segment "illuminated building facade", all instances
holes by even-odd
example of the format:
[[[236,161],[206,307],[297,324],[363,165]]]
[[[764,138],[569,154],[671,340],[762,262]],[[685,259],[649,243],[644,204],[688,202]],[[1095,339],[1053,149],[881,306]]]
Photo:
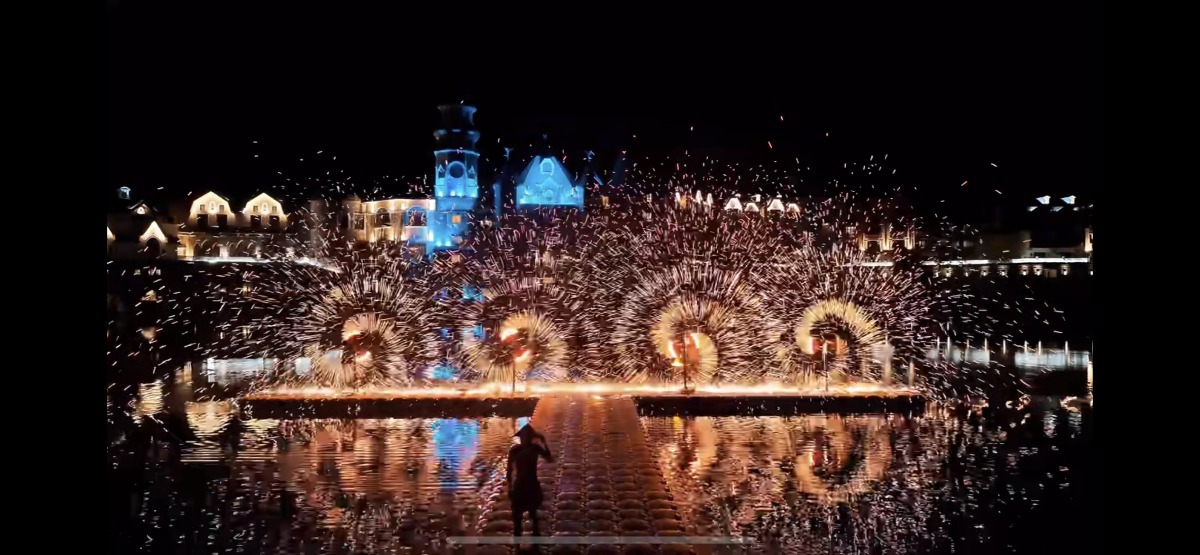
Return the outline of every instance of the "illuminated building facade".
[[[406,246],[410,254],[421,255],[459,247],[462,243],[472,217],[479,205],[479,154],[475,148],[481,134],[474,128],[473,116],[477,108],[463,105],[444,105],[439,107],[442,117],[442,128],[435,131],[433,199],[390,199],[364,202],[354,195],[343,201],[342,208],[347,214],[348,235],[357,243],[380,244],[389,242]]]
[[[292,216],[287,213],[280,202],[265,193],[258,194],[242,203],[210,191],[193,200],[182,219],[179,235],[179,258],[205,260],[257,261],[261,260],[298,258],[305,255],[305,245]]]
[[[107,216],[107,251],[109,259],[137,260],[141,259],[176,258],[179,248],[178,226],[173,219],[144,201],[134,200],[129,187],[120,187],[115,198],[111,198]]]
[[[348,234],[358,244],[401,244],[411,256],[420,256],[460,247],[464,242],[471,219],[512,224],[512,220],[503,220],[503,215],[518,215],[523,219],[553,219],[560,210],[585,210],[586,182],[591,173],[591,152],[586,156],[587,166],[578,179],[544,146],[519,173],[511,172],[510,149],[505,149],[505,161],[496,173],[487,198],[480,194],[479,152],[475,148],[481,134],[473,127],[474,106],[440,105],[442,128],[434,132],[435,139],[433,185],[434,199],[391,199],[367,201],[351,196],[342,202]]]
[[[576,183],[559,160],[552,156],[539,156],[534,156],[534,158],[517,178],[515,205],[518,210],[529,208],[571,208],[584,210],[584,187]]]
[[[110,259],[128,260],[147,259],[247,262],[263,262],[271,260],[304,258],[307,254],[306,245],[293,220],[279,201],[264,193],[237,204],[214,191],[207,192],[174,209],[161,210],[144,201],[132,201],[130,187],[120,187],[108,213],[108,254]]]
[[[1093,233],[1089,221],[1091,205],[1079,206],[1074,195],[1057,200],[1044,195],[1025,211],[1025,217],[1015,223],[1019,230],[994,232],[971,238],[923,237],[912,227],[899,227],[885,221],[873,226],[867,225],[836,230],[817,230],[858,246],[860,250],[877,256],[875,261],[864,262],[866,266],[885,268],[892,267],[891,253],[898,250],[917,254],[928,271],[947,277],[1027,276],[1053,278],[1092,274]],[[675,207],[709,210],[718,205],[726,212],[758,217],[797,218],[802,212],[801,204],[777,198],[766,200],[759,194],[744,199],[738,194],[717,205],[712,194],[696,191],[692,193],[675,193]],[[939,250],[948,250],[949,256],[939,256]],[[1027,217],[1035,212],[1038,218]]]

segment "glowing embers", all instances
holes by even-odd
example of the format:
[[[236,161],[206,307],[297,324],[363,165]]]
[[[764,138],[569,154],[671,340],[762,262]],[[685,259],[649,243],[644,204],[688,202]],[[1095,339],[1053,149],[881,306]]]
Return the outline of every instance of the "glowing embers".
[[[859,348],[872,348],[885,342],[884,335],[873,319],[852,303],[834,299],[819,302],[808,308],[804,313],[796,330],[796,342],[801,351],[810,356],[821,354],[826,356],[833,354],[839,358],[845,357],[850,343]]]
[[[691,386],[716,382],[760,381],[767,377],[764,373],[767,352],[764,346],[771,320],[742,273],[721,271],[685,263],[648,276],[628,290],[613,318],[611,335],[605,338],[615,358],[611,367],[596,370],[621,380],[636,382],[668,382]]]
[[[566,378],[572,359],[570,344],[571,329],[567,326],[581,319],[576,312],[578,304],[560,288],[536,278],[502,279],[483,290],[478,300],[466,299],[460,334],[462,345],[462,362],[483,381],[505,384],[514,389],[519,381],[558,381]]]
[[[311,372],[290,371],[294,364],[280,364],[280,370],[269,381],[275,386],[310,386],[349,389],[404,387],[428,379],[425,371],[435,364],[439,351],[438,338],[428,316],[434,304],[426,287],[421,282],[405,280],[403,266],[386,265],[370,268],[347,265],[344,272],[333,274],[302,273],[306,287],[300,291],[288,290],[291,284],[263,282],[253,292],[255,300],[268,302],[290,318],[282,338],[289,342],[297,357],[311,359]],[[279,298],[299,297],[299,302],[281,305]]]
[[[498,333],[491,337],[476,337],[474,333],[464,333],[463,348],[468,363],[485,381],[508,383],[531,380],[552,381],[566,376],[569,359],[568,346],[565,335],[555,323],[547,317],[537,312],[520,312],[510,315],[500,323]]]
[[[313,374],[317,382],[331,387],[355,389],[383,383],[409,383],[408,362],[404,354],[406,348],[394,322],[376,313],[361,313],[348,318],[343,325],[341,347],[337,352],[339,356],[331,356],[331,352],[314,360]]]

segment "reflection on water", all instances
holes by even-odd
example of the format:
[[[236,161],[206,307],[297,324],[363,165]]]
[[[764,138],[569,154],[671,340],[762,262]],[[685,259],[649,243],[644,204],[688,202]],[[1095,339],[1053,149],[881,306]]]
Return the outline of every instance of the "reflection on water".
[[[1091,518],[1080,496],[1090,496],[1090,430],[1085,431],[1080,413],[1065,411],[1050,400],[997,429],[984,424],[978,414],[963,420],[937,411],[916,419],[882,416],[726,417],[679,418],[645,417],[643,421],[652,445],[657,445],[663,474],[692,533],[704,535],[747,535],[778,543],[783,553],[1041,552],[1048,546],[1023,543],[1038,538],[1039,526],[1059,529],[1059,536]],[[1047,519],[1038,524],[1035,514]],[[1065,507],[1076,514],[1058,512]]]
[[[242,420],[229,400],[194,401],[186,369],[173,380],[140,385],[132,402],[110,399],[110,427],[120,428],[110,435],[109,455],[114,467],[109,492],[113,498],[117,552],[172,552],[182,541],[192,552],[372,552],[421,543],[419,539],[472,532],[479,517],[479,491],[488,480],[502,479],[502,465],[518,423],[516,419]],[[122,406],[132,407],[129,423],[116,416]]]
[[[780,542],[777,553],[860,553],[1043,552],[1064,546],[1087,552],[1087,529],[1075,540],[1066,532],[1090,526],[1090,412],[1067,411],[1058,398],[1026,397],[1019,409],[989,409],[960,416],[936,409],[916,419],[889,416],[715,417],[698,418],[644,417],[642,422],[689,535],[747,535]],[[503,462],[514,432],[529,419],[242,420],[231,401],[216,394],[215,378],[198,365],[149,384],[109,387],[110,552],[356,553],[441,551],[407,547],[448,535],[475,533],[488,500],[481,498],[503,481]]]

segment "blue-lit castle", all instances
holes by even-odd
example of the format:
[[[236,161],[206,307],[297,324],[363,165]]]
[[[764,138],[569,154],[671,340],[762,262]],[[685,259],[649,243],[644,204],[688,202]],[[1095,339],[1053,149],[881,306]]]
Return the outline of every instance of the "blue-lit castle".
[[[579,180],[575,179],[558,159],[548,151],[538,152],[520,174],[510,172],[509,150],[505,150],[505,161],[482,197],[480,186],[479,151],[475,148],[481,134],[474,127],[475,106],[445,105],[439,107],[443,126],[434,132],[435,139],[433,185],[433,199],[391,199],[364,201],[355,196],[344,199],[342,208],[347,217],[343,221],[350,236],[360,244],[402,244],[411,256],[423,256],[460,247],[466,238],[471,220],[476,217],[498,222],[506,206],[517,212],[550,209],[584,209],[585,187],[590,171],[585,171]],[[590,153],[587,159],[590,170]]]

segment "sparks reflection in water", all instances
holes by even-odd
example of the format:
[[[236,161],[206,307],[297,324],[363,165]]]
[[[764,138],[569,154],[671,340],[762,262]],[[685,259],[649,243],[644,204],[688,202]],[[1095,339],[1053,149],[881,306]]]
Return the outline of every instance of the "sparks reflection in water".
[[[1084,429],[1078,414],[1060,411],[1030,415],[1045,425],[1027,421],[1005,432],[936,413],[914,420],[883,416],[735,417],[685,419],[648,417],[643,419],[651,444],[657,445],[664,476],[686,521],[695,523],[688,533],[720,535],[749,535],[770,542],[773,537],[782,553],[947,552],[987,547],[1001,551],[1030,549],[1029,540],[1013,529],[1037,527],[1027,519],[1032,506],[1061,523],[1063,517],[1054,511],[1085,506],[1076,496],[1090,496],[1090,468],[1083,459],[1090,456],[1089,429]],[[1044,544],[1031,546],[1039,553]]]
[[[1090,410],[1068,411],[1057,401],[1026,397],[1012,405],[1012,414],[994,422],[935,410],[915,419],[874,416],[671,418],[643,417],[642,422],[689,534],[783,535],[792,539],[783,553],[851,553],[877,550],[896,553],[969,552],[991,545],[1012,545],[1036,552],[1023,537],[1036,537],[1036,525],[1056,526],[1087,505],[1090,451]],[[131,388],[145,397],[130,403],[114,398],[113,412],[127,405],[165,422],[178,410],[195,437],[183,444],[180,455],[139,459],[136,428],[161,425],[151,419],[138,419],[113,441],[115,488],[131,488],[136,495],[119,502],[113,513],[128,517],[113,528],[130,546],[187,545],[198,549],[252,553],[297,553],[305,546],[332,553],[393,551],[421,536],[475,532],[485,500],[503,481],[502,465],[513,434],[528,419],[239,420],[230,401],[193,401],[202,391],[175,380]],[[163,435],[157,441],[167,446],[172,438]]]
[[[250,553],[295,553],[314,548],[321,552],[382,552],[402,545],[419,545],[448,534],[471,534],[479,517],[483,485],[504,480],[499,470],[519,422],[513,419],[240,420],[229,401],[188,402],[183,416],[195,438],[181,445],[179,457],[143,459],[138,455],[138,433],[126,433],[115,448],[117,461],[113,487],[132,488],[132,514],[128,498],[120,512],[128,518],[114,532],[124,535],[122,551],[129,552],[183,544],[204,551],[232,549]],[[143,388],[153,400],[162,394],[162,383]],[[161,414],[151,403],[137,403],[138,408]],[[155,426],[155,420],[146,419],[141,426]],[[149,481],[133,477],[145,474]],[[121,469],[138,470],[134,475]]]

